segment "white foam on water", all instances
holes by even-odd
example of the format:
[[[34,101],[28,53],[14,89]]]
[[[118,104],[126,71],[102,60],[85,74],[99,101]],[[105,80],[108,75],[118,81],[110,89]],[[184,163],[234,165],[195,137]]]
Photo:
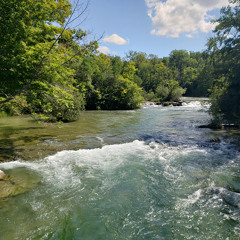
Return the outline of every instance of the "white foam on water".
[[[210,177],[208,172],[207,163],[213,169],[211,165],[212,161],[212,156],[215,154],[222,155],[221,151],[217,150],[213,152],[206,148],[200,148],[196,146],[186,147],[173,147],[166,144],[161,144],[154,142],[146,144],[142,141],[137,140],[129,143],[102,146],[102,148],[90,149],[81,149],[76,151],[70,150],[62,151],[39,161],[33,162],[26,162],[20,161],[1,163],[0,169],[4,170],[24,167],[33,170],[42,177],[42,182],[50,186],[53,185],[55,189],[80,189],[86,187],[81,183],[87,179],[94,179],[106,182],[103,176],[114,175],[118,169],[132,167],[131,164],[141,164],[147,168],[155,165],[154,173],[164,178],[170,182],[184,188],[185,185],[193,186],[205,179]],[[196,181],[192,183],[185,183],[190,180]],[[220,166],[216,171],[221,170]],[[107,183],[111,185],[112,182]],[[191,197],[189,201],[191,202]]]
[[[178,159],[181,158],[186,158],[190,153],[203,154],[207,154],[206,150],[195,147],[184,148],[178,147],[171,147],[167,145],[153,142],[149,144],[137,140],[129,143],[110,145],[106,145],[101,148],[91,149],[81,149],[76,151],[70,150],[62,151],[39,161],[33,162],[28,162],[18,161],[0,164],[0,169],[11,169],[20,167],[24,167],[33,170],[42,177],[42,182],[50,186],[54,186],[54,189],[78,189],[78,191],[86,186],[82,183],[88,179],[103,181],[104,177],[115,173],[119,169],[129,167],[132,163],[146,165],[146,167],[156,164],[160,165],[160,168],[157,173],[164,177],[168,180],[176,183],[185,179],[185,174]],[[111,185],[111,181],[107,183]]]
[[[56,153],[55,155],[49,156],[42,160],[34,162],[28,162],[18,161],[3,163],[0,164],[0,169],[11,169],[20,167],[24,167],[29,168],[39,173],[43,176],[43,181],[57,185],[60,187],[72,185],[77,185],[81,183],[81,178],[78,174],[80,169],[86,172],[89,177],[95,177],[96,171],[104,172],[112,170],[118,168],[122,164],[128,161],[128,156],[132,156],[145,155],[151,153],[150,147],[142,142],[137,140],[130,143],[111,145],[103,146],[102,148],[90,149],[81,149],[76,151],[72,151],[67,150]]]
[[[183,220],[178,226],[186,224],[190,227],[194,226],[194,217],[197,213],[199,224],[203,225],[210,207],[206,204],[205,196],[201,187],[195,182],[191,182],[191,176],[200,172],[196,170],[202,165],[195,164],[196,160],[203,164],[215,154],[220,155],[222,153],[207,148],[171,146],[154,142],[148,144],[137,140],[129,143],[109,145],[94,149],[82,149],[75,151],[62,151],[35,162],[27,162],[19,161],[0,164],[0,169],[6,170],[21,167],[33,170],[42,176],[42,184],[29,194],[29,199],[25,201],[31,206],[31,210],[41,215],[39,220],[44,230],[46,219],[50,223],[58,216],[67,215],[70,210],[87,207],[83,210],[88,212],[90,208],[96,208],[91,213],[103,215],[106,219],[112,216],[114,210],[121,219],[128,213],[124,223],[125,229],[140,228],[143,220],[147,225],[158,226],[163,229],[168,224],[172,224],[173,217]],[[114,220],[107,223],[114,228]],[[215,215],[214,208],[211,215],[212,220]],[[201,168],[200,175],[205,174]],[[125,208],[130,212],[123,213]],[[168,209],[168,201],[172,207]],[[90,215],[89,221],[93,220]]]
[[[151,143],[150,145],[153,150],[155,151],[155,155],[158,160],[161,164],[163,170],[162,174],[169,180],[174,182],[177,184],[185,179],[186,179],[186,172],[184,168],[185,163],[189,157],[190,156],[202,157],[206,157],[210,154],[207,149],[202,148],[202,149],[196,146],[186,147],[175,146],[173,147],[166,144]],[[195,171],[195,167],[196,168],[200,166],[193,166],[193,170]],[[189,164],[194,164],[191,160]]]
[[[110,145],[106,145],[101,148],[91,149],[82,149],[75,151],[71,150],[67,150],[56,153],[55,155],[49,156],[44,159],[34,162],[30,162],[18,161],[2,163],[0,165],[0,169],[4,170],[21,167],[25,167],[31,169],[42,176],[43,182],[57,186],[61,189],[65,187],[81,187],[82,179],[82,174],[86,178],[101,178],[106,174],[110,174],[120,167],[128,166],[132,162],[141,162],[148,167],[150,165],[158,164],[161,169],[158,169],[159,173],[169,181],[171,181],[177,184],[189,177],[195,177],[201,179],[201,173],[204,179],[207,175],[201,168],[200,170],[202,164],[211,164],[213,154],[222,155],[222,150],[214,150],[214,152],[207,148],[200,148],[197,146],[186,147],[176,146],[173,147],[166,144],[161,144],[154,142],[147,144],[143,141],[136,140],[129,143]]]
[[[202,189],[198,189],[198,190],[193,193],[194,194],[189,195],[187,199],[179,199],[177,205],[177,209],[185,208],[190,207],[188,206],[194,204],[200,199],[201,195],[202,197],[203,191]]]
[[[97,136],[96,139],[100,141],[102,145],[103,143],[104,145],[104,139],[101,137]]]
[[[192,109],[199,110],[203,109],[207,109],[212,105],[208,102],[192,101],[190,102],[185,102],[182,104],[182,108],[185,109],[189,109],[187,108]]]
[[[164,111],[174,110],[191,111],[202,111],[200,110],[206,111],[210,108],[211,104],[209,101],[202,101],[196,100],[194,101],[184,102],[183,101],[182,106],[175,106],[171,105],[163,107],[162,105],[158,105],[152,102],[147,102],[141,105],[143,109],[150,108],[158,108],[161,112]]]

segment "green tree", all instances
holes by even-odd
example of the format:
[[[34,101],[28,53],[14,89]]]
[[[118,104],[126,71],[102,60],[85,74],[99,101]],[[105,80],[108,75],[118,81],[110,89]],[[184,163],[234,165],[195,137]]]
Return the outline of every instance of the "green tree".
[[[120,57],[110,57],[101,53],[99,56],[95,56],[96,66],[95,70],[92,76],[92,84],[93,88],[89,92],[87,100],[87,109],[93,109],[116,110],[132,109],[140,107],[140,103],[142,102],[141,90],[135,82],[134,83],[136,69],[134,63],[128,62],[122,63]]]
[[[240,0],[233,0],[229,3],[235,3],[235,6],[229,6],[221,9],[221,16],[216,21],[218,24],[215,29],[216,37],[209,40],[208,44],[210,49],[212,50],[212,57],[217,60],[214,61],[215,73],[215,78],[213,92],[211,96],[213,100],[211,110],[215,121],[226,121],[232,123],[240,124],[240,70],[239,66],[240,62],[240,56],[239,52],[240,48],[240,33],[239,29],[240,23]]]
[[[189,67],[193,65],[192,60],[190,57],[190,53],[185,50],[174,50],[170,53],[169,58],[169,65],[171,68],[175,68],[177,71],[177,75],[176,77],[179,82],[180,82],[181,86],[185,87],[184,78],[183,79],[184,69],[187,67]]]
[[[67,121],[74,120],[79,113],[79,110],[83,108],[84,102],[84,97],[77,84],[75,76],[76,72],[73,66],[76,61],[82,61],[82,58],[94,51],[97,47],[97,42],[92,42],[85,44],[81,44],[82,40],[86,37],[86,33],[81,30],[69,29],[69,25],[74,21],[73,15],[75,10],[68,0],[61,0],[57,1],[53,0],[46,1],[34,0],[25,0],[21,1],[13,0],[0,2],[0,73],[1,77],[0,88],[0,103],[4,103],[16,98],[19,95],[23,102],[27,101],[29,112],[44,116],[45,119]],[[6,104],[1,108],[5,109],[10,104]]]
[[[61,28],[55,26],[50,23],[55,22],[61,25],[64,24],[65,19],[70,15],[71,9],[71,4],[67,1],[57,1],[52,0],[48,1],[41,1],[25,0],[21,1],[13,0],[7,1],[1,0],[0,7],[0,70],[1,80],[0,91],[1,97],[9,97],[16,94],[20,89],[29,84],[35,73],[40,71],[38,67],[43,57],[50,48],[52,43],[55,41],[57,35],[61,33]]]
[[[176,67],[169,67],[164,64],[163,60],[152,54],[148,55],[144,53],[140,52],[136,52],[130,51],[126,58],[131,62],[134,62],[136,67],[136,73],[135,75],[138,79],[138,85],[143,87],[144,92],[144,96],[146,100],[155,101],[173,101],[178,100],[185,91],[179,84],[179,83],[176,79]],[[168,60],[164,62],[168,65]]]
[[[123,65],[124,65],[120,57],[118,56],[116,56],[111,59],[112,70],[115,77],[116,77],[122,74],[123,69]]]

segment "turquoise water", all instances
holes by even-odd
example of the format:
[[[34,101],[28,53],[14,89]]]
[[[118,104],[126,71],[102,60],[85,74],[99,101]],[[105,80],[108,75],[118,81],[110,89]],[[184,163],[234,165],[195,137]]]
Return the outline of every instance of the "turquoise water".
[[[39,179],[38,184],[29,191],[19,195],[0,202],[0,239],[82,239],[86,240],[103,239],[211,239],[240,239],[240,216],[238,203],[232,192],[240,192],[240,156],[238,142],[238,135],[232,135],[228,132],[197,128],[198,125],[206,123],[209,117],[206,111],[209,107],[207,103],[202,105],[199,101],[193,101],[181,107],[171,107],[149,106],[135,111],[101,112],[85,112],[82,118],[77,122],[66,125],[59,129],[51,128],[45,138],[34,139],[35,149],[42,151],[49,148],[48,144],[54,146],[58,144],[66,149],[76,150],[63,150],[43,158],[39,157],[34,160],[28,161],[20,159],[0,164],[0,169],[12,175],[27,175],[30,180]],[[34,128],[25,134],[33,136],[37,131],[46,130]],[[228,191],[228,197],[221,193],[218,189],[224,189]],[[2,120],[2,128],[7,121]],[[28,120],[24,119],[24,126]],[[18,129],[22,128],[19,122]],[[18,134],[24,134],[19,130]]]

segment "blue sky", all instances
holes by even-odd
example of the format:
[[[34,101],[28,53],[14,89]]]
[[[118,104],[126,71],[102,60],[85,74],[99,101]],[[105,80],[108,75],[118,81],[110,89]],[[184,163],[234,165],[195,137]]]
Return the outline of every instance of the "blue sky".
[[[190,51],[201,51],[205,49],[205,45],[209,37],[213,36],[212,30],[214,26],[208,22],[212,19],[217,16],[219,12],[219,8],[227,4],[228,0],[91,0],[90,5],[88,9],[87,18],[81,26],[81,28],[91,32],[91,36],[97,38],[104,34],[102,38],[99,42],[100,49],[98,50],[110,55],[116,55],[124,57],[130,50],[144,52],[148,54],[154,54],[160,57],[168,56],[171,51],[175,49],[184,49]]]

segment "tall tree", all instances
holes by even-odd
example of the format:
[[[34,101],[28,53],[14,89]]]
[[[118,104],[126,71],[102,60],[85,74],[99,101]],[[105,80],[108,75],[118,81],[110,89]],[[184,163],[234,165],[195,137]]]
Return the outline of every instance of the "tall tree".
[[[74,51],[66,53],[61,64],[70,60],[73,55],[75,55],[82,50],[74,42],[81,40],[84,35],[82,31],[70,30],[69,26],[80,14],[77,13],[77,6],[73,7],[68,0],[51,0],[47,1],[37,0],[21,0],[23,1],[13,0],[7,1],[1,0],[0,5],[0,73],[1,77],[0,90],[0,95],[3,99],[0,103],[11,100],[15,96],[24,92],[41,74],[45,74],[44,65],[48,65],[53,57],[51,53],[56,54],[59,48],[60,55],[63,54],[63,46],[65,46],[65,50],[70,50],[69,45],[76,49]],[[77,0],[77,5],[80,3]],[[81,10],[84,12],[84,8]]]
[[[61,33],[61,29],[51,24],[53,22],[63,25],[65,20],[69,15],[71,11],[71,4],[67,1],[61,1],[57,2],[52,0],[48,1],[41,1],[25,0],[21,1],[13,0],[7,1],[1,0],[0,9],[0,70],[1,80],[0,91],[2,97],[11,97],[11,95],[15,95],[17,91],[29,83],[36,73],[40,71],[38,67],[47,51],[51,49],[51,45],[55,40],[57,35]]]
[[[50,0],[46,1],[38,0],[24,0],[20,1],[16,0],[5,1],[1,0],[0,9],[0,74],[1,78],[0,87],[0,104],[6,103],[19,96],[26,102],[31,104],[29,111],[33,113],[38,113],[48,115],[52,119],[67,121],[73,119],[70,115],[74,116],[75,111],[83,108],[83,96],[79,96],[78,90],[76,87],[75,70],[72,66],[75,60],[80,61],[86,55],[93,51],[97,48],[97,42],[92,42],[85,44],[80,44],[87,35],[80,29],[77,30],[68,28],[85,11],[85,7],[78,9],[80,1],[76,1],[76,5],[72,6],[68,0]],[[78,95],[79,102],[75,100]]]
[[[212,50],[212,54],[213,58],[218,59],[214,61],[215,63],[216,77],[213,91],[212,95],[213,103],[211,108],[211,112],[212,112],[216,121],[225,121],[233,123],[240,124],[240,53],[240,0],[231,0],[228,2],[235,4],[221,9],[221,16],[214,22],[218,23],[215,29],[216,37],[209,40],[208,44],[210,49]]]

